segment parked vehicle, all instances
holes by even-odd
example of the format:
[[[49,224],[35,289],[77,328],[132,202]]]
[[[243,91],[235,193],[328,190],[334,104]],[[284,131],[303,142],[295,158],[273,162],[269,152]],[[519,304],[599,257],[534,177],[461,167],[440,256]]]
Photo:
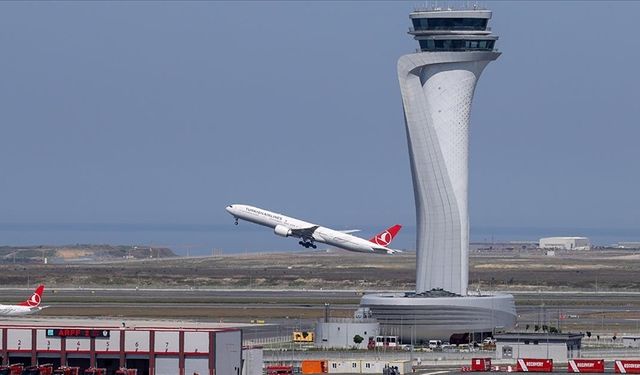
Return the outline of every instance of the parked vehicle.
[[[441,348],[442,346],[442,341],[440,340],[429,340],[428,347],[431,349]]]

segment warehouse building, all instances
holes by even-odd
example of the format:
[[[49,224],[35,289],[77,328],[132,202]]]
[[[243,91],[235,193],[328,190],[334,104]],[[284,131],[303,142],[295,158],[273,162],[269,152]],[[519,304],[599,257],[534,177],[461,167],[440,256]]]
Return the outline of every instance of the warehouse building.
[[[159,321],[129,322],[98,320],[56,320],[25,320],[5,321],[0,326],[0,354],[3,365],[19,363],[26,365],[49,363],[56,367],[64,365],[81,367],[81,374],[88,367],[107,368],[107,375],[113,375],[118,368],[137,369],[137,375],[216,374],[240,375],[242,363],[242,330],[224,325]]]
[[[589,238],[584,237],[549,237],[545,238],[541,238],[539,241],[539,249],[560,250],[590,250],[591,246]]]

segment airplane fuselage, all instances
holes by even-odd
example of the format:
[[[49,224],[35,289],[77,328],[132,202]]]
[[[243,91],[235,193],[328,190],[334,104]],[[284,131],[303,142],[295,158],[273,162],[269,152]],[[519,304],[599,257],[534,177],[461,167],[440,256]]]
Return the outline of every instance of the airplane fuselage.
[[[34,307],[15,305],[0,305],[0,316],[14,316],[27,315],[35,313],[43,309],[40,307]]]
[[[368,253],[387,253],[391,254],[397,251],[387,247],[378,245],[359,237],[304,221],[284,215],[255,207],[246,205],[232,204],[225,209],[237,219],[241,219],[250,222],[272,228],[276,234],[285,237],[294,237],[301,238],[305,241],[314,241],[350,251]]]

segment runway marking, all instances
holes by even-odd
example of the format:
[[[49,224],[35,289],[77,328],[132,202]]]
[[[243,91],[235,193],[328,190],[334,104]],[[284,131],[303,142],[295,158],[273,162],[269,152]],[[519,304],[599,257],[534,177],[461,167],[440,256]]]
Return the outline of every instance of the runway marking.
[[[422,373],[422,375],[432,375],[443,374],[453,372],[450,370],[446,370],[448,371],[440,371],[430,372]]]

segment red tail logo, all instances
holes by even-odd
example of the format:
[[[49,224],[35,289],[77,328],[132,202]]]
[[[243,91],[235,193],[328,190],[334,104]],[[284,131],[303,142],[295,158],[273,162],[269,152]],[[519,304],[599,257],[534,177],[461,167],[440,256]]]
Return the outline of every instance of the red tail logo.
[[[20,306],[37,307],[40,305],[44,289],[44,285],[39,285],[31,297],[27,300],[19,304]]]
[[[395,225],[378,234],[369,240],[371,242],[381,246],[387,247],[391,242],[400,230],[402,226],[400,225]]]

